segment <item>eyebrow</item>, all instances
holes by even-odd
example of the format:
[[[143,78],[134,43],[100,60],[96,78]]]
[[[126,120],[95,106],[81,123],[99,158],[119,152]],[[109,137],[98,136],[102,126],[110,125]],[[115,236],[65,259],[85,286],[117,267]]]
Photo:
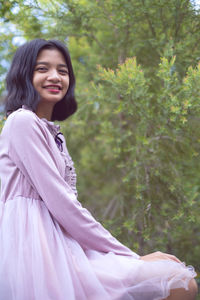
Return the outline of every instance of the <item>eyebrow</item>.
[[[41,62],[36,62],[36,66],[40,64],[45,65],[49,65],[49,63],[40,61]],[[57,65],[60,67],[64,67],[68,69],[67,65],[65,64],[61,64]]]

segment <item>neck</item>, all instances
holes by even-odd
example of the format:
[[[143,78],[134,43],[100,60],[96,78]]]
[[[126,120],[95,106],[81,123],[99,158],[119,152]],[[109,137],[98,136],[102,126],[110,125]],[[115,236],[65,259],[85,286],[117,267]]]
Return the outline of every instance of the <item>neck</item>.
[[[51,118],[53,110],[54,105],[50,105],[49,103],[42,102],[39,102],[38,107],[37,105],[36,113],[39,118],[44,118],[48,120],[49,121],[51,121]]]

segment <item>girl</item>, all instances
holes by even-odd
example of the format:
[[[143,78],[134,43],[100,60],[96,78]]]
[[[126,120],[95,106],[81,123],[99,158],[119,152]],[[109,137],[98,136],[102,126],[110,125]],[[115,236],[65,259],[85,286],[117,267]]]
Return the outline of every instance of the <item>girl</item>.
[[[14,56],[10,70],[7,76],[7,84],[6,113],[8,117],[1,134],[0,143],[0,166],[1,184],[0,219],[0,300],[122,300],[195,299],[196,292],[195,273],[192,267],[187,267],[174,256],[158,252],[141,257],[123,245],[95,220],[87,210],[77,201],[76,176],[73,163],[66,147],[64,137],[59,131],[59,126],[54,124],[54,120],[62,121],[74,113],[77,107],[74,95],[75,80],[69,54],[64,45],[60,41],[36,39],[20,47]]]

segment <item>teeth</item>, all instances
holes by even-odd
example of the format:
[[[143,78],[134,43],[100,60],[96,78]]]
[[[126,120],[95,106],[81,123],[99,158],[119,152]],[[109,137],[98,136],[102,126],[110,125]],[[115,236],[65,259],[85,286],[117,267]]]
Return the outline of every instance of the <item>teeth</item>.
[[[60,90],[60,87],[54,86],[48,86],[45,88],[50,89],[55,89]]]

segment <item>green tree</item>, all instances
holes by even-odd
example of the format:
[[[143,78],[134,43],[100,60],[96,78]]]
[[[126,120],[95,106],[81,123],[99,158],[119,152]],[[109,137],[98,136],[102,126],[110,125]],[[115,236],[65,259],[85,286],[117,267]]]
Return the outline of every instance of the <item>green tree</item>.
[[[63,125],[72,152],[78,165],[81,180],[80,187],[81,198],[92,208],[94,213],[99,212],[109,229],[130,247],[143,253],[158,249],[165,251],[172,252],[193,264],[198,266],[199,238],[199,215],[200,211],[199,194],[199,104],[199,91],[200,68],[190,68],[184,80],[180,82],[177,73],[170,72],[175,62],[175,57],[170,61],[164,58],[161,62],[157,72],[157,78],[161,83],[159,91],[152,92],[150,83],[134,57],[125,61],[116,71],[100,67],[97,75],[98,79],[83,91],[89,100],[85,103],[87,113],[79,112],[75,121]],[[190,251],[191,247],[194,252]]]

